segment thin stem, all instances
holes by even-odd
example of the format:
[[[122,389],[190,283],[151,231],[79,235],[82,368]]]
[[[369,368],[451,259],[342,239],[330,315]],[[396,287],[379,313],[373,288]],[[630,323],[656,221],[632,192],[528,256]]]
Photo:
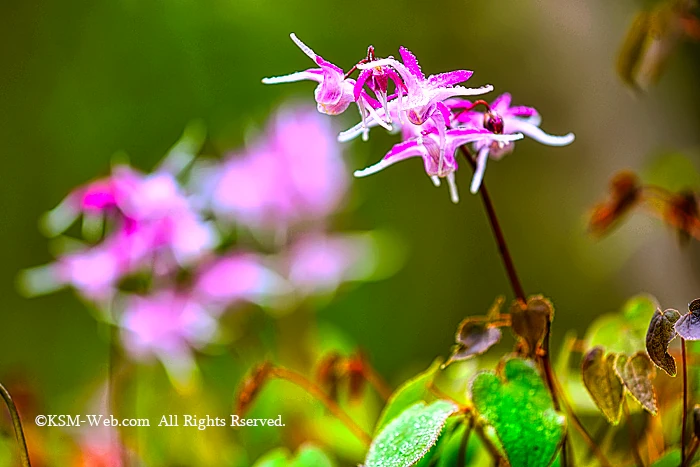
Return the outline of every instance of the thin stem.
[[[4,386],[5,385],[0,384],[0,393],[10,413],[18,446],[18,448],[22,467],[31,467],[28,449],[26,443],[20,417],[15,404],[10,394]]]
[[[686,463],[682,465],[684,467],[692,462],[692,460],[700,446],[700,440],[697,439],[699,438],[694,437],[693,441],[690,447],[689,446],[689,451],[687,456]]]
[[[346,425],[347,428],[359,439],[368,446],[370,445],[372,440],[371,436],[352,420],[352,418],[332,399],[319,387],[300,374],[291,370],[280,367],[273,367],[270,371],[270,376],[288,381],[303,389],[315,398],[324,404],[329,411],[337,418]]]
[[[118,328],[115,321],[109,324],[108,345],[108,372],[107,403],[110,413],[117,416],[117,398],[119,391],[117,374],[120,360],[119,350],[117,346],[118,338]],[[111,433],[111,442],[119,454],[121,460],[121,464],[125,467],[129,465],[128,455],[122,443],[122,439],[121,433],[117,427]]]
[[[503,457],[496,446],[491,442],[485,434],[482,423],[476,420],[473,427],[476,433],[479,437],[482,442],[491,455],[494,460],[496,465],[499,465]]]
[[[628,429],[630,441],[631,446],[633,455],[635,459],[636,465],[639,467],[644,467],[644,463],[641,456],[639,449],[638,438],[636,434],[633,426],[629,409],[626,398],[623,402],[623,408]]]
[[[686,459],[686,428],[687,420],[686,420],[688,409],[688,388],[686,356],[686,343],[685,339],[681,338],[682,363],[683,379],[683,411],[682,415],[681,446],[681,465],[685,465]]]
[[[469,421],[467,423],[465,427],[465,432],[461,440],[458,452],[457,459],[457,467],[465,467],[466,463],[466,456],[468,444],[471,432],[473,427],[474,421],[473,417],[469,417]]]
[[[562,397],[562,404],[566,412],[570,422],[573,424],[575,429],[577,430],[598,460],[603,467],[610,467],[612,466],[593,439],[587,431],[569,403],[566,398]],[[559,383],[555,377],[554,381],[558,392],[563,394],[563,391]]]
[[[375,390],[385,402],[390,398],[393,392],[391,388],[373,366],[369,363],[367,359],[363,359],[363,367],[362,369],[364,378]]]
[[[495,212],[491,199],[484,183],[482,182],[479,192],[481,196],[491,227],[495,237],[500,254],[507,272],[510,283],[516,298],[524,304],[526,302],[525,293],[518,276],[511,256],[506,244],[504,236]],[[476,170],[476,162],[466,146],[461,146],[460,148],[465,158],[474,170]]]

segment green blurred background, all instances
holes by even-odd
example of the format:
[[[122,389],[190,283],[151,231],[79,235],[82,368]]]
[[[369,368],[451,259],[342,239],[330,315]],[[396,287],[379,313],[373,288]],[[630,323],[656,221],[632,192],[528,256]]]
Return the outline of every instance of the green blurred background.
[[[617,309],[632,294],[649,291],[666,307],[681,307],[700,292],[699,247],[694,243],[680,249],[673,233],[659,223],[637,216],[609,237],[597,242],[585,233],[585,215],[593,204],[605,196],[608,178],[619,169],[633,168],[670,186],[696,184],[700,138],[700,54],[696,43],[679,48],[659,85],[643,98],[635,97],[614,74],[615,56],[638,2],[557,0],[494,2],[466,0],[434,3],[404,0],[337,2],[314,0],[171,0],[167,1],[105,0],[4,0],[0,6],[0,244],[3,252],[0,273],[0,378],[20,379],[40,395],[44,407],[55,414],[69,411],[77,394],[106,371],[107,346],[87,308],[68,291],[29,300],[18,295],[15,276],[21,269],[51,261],[49,245],[36,226],[40,215],[57,204],[71,188],[108,171],[112,155],[124,150],[136,167],[150,170],[193,118],[205,121],[213,148],[222,153],[241,144],[250,128],[261,127],[272,108],[292,96],[311,102],[313,83],[263,86],[259,79],[310,67],[310,62],[287,37],[293,31],[323,57],[347,69],[373,44],[379,55],[396,54],[400,44],[412,49],[427,74],[461,68],[476,70],[471,85],[493,84],[497,92],[510,91],[516,104],[535,106],[543,116],[542,129],[553,134],[576,133],[577,140],[569,147],[551,148],[527,140],[501,162],[491,162],[486,178],[527,293],[547,294],[556,304],[555,346],[568,328],[581,332],[596,315]],[[469,171],[458,173],[463,199],[457,206],[450,203],[445,189],[434,189],[415,160],[353,183],[352,209],[338,219],[338,225],[351,230],[382,228],[393,231],[409,250],[405,266],[394,277],[350,290],[319,311],[318,321],[335,325],[366,351],[380,372],[395,384],[449,350],[456,326],[465,315],[483,313],[498,294],[511,294],[478,197],[468,196]],[[368,143],[352,142],[346,152],[349,168],[361,168],[382,157],[396,138],[376,131]],[[679,159],[668,154],[683,154],[684,178],[665,167]],[[237,377],[227,374],[219,383],[223,395],[235,384]],[[349,111],[341,125],[353,125],[358,118]]]

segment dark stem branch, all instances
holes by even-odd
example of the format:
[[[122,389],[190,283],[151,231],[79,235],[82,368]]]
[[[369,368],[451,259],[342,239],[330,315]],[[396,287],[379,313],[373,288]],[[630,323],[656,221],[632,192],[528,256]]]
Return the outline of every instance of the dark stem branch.
[[[625,416],[625,421],[628,428],[629,437],[633,455],[635,459],[636,465],[639,467],[644,467],[644,463],[641,456],[639,449],[639,445],[638,438],[633,426],[629,409],[626,398],[623,402],[623,408]]]
[[[581,433],[585,440],[589,444],[603,466],[609,466],[609,463],[576,416],[558,386],[551,364],[549,354],[551,327],[551,321],[548,321],[542,347],[542,353],[539,357],[546,383],[552,398],[554,407],[557,411],[561,410],[559,394],[562,393],[562,402],[566,406],[568,414],[574,425]],[[517,300],[525,307],[526,303],[526,296],[508,249],[489,194],[483,181],[479,191],[505,268],[512,288]],[[460,146],[463,155],[474,171],[476,170],[476,162],[472,154],[466,146]],[[568,442],[568,432],[564,440],[564,447],[562,451],[562,466],[567,467],[567,451],[565,446]]]
[[[511,256],[506,244],[504,236],[498,220],[489,194],[483,181],[479,190],[493,233],[495,237],[500,254],[507,272],[510,283],[516,298],[524,304],[526,303],[526,298],[525,293],[518,276]],[[476,170],[476,162],[466,146],[461,146],[460,148],[465,158],[469,163],[473,170]]]
[[[593,453],[597,458],[601,466],[608,467],[612,466],[595,442],[592,436],[587,431],[578,417],[575,413],[572,407],[565,398],[562,398],[562,402],[565,410],[570,421],[582,437]],[[564,394],[559,383],[555,378],[555,382],[558,392]],[[606,424],[603,427],[607,429],[610,426]]]
[[[686,344],[685,339],[681,338],[682,361],[683,383],[683,408],[682,419],[681,442],[681,466],[685,465],[686,461],[686,430],[688,407],[688,392],[687,369]]]
[[[700,439],[699,441],[697,437],[694,437],[692,442],[690,446],[689,445],[689,450],[688,454],[686,458],[685,464],[682,464],[682,467],[684,467],[690,464],[697,451],[700,446]]]
[[[31,467],[31,465],[28,450],[26,443],[20,417],[15,404],[10,394],[4,386],[0,383],[0,393],[10,413],[16,437],[22,467]]]

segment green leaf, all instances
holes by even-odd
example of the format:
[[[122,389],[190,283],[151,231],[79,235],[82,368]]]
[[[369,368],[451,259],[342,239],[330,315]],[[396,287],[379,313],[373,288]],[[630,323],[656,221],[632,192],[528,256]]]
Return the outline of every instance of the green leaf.
[[[642,294],[631,298],[624,304],[620,312],[607,314],[596,319],[589,328],[585,340],[588,348],[602,346],[610,352],[623,353],[630,355],[644,348],[645,334],[647,330],[647,324],[658,307],[658,302],[653,296]]]
[[[583,381],[594,402],[611,424],[616,425],[619,423],[624,392],[624,387],[620,379],[615,372],[614,366],[616,355],[611,353],[605,354],[603,347],[597,346],[585,354],[582,364],[582,371]]]
[[[531,361],[515,358],[505,360],[500,376],[493,372],[483,372],[478,374],[471,384],[471,396],[474,406],[481,417],[494,428],[502,444],[507,457],[512,467],[546,467],[552,463],[562,442],[566,424],[564,417],[555,411],[551,397],[540,375]]]
[[[308,444],[300,447],[296,458],[288,467],[307,467],[311,466],[318,467],[333,467],[335,464],[322,450],[315,446]]]
[[[654,313],[650,321],[646,336],[646,349],[652,361],[670,376],[674,377],[677,373],[676,364],[674,359],[668,352],[668,347],[671,341],[676,337],[677,333],[674,326],[680,317],[680,313],[676,310],[672,309],[668,309],[662,312],[658,307]]]
[[[681,460],[680,449],[674,449],[669,451],[660,458],[655,461],[650,467],[679,467]]]
[[[261,457],[254,465],[254,467],[307,467],[311,466],[318,467],[334,467],[335,463],[319,448],[311,444],[305,444],[300,447],[295,458],[291,458],[291,453],[285,448],[278,448],[271,451]]]
[[[381,431],[384,427],[407,408],[417,402],[424,401],[429,394],[427,387],[428,383],[432,382],[436,373],[440,368],[442,361],[439,357],[431,365],[427,370],[419,374],[402,384],[392,395],[389,399],[379,418],[374,431],[375,435]]]
[[[639,352],[628,358],[623,354],[618,355],[615,361],[615,371],[629,393],[643,408],[653,415],[657,414],[656,396],[652,381],[655,376],[655,367],[646,353]]]
[[[426,406],[424,402],[419,402],[404,410],[399,416],[395,418],[376,436],[371,445],[365,461],[365,467],[407,467],[412,466],[425,456],[437,441],[448,417],[460,409],[453,402],[438,400]]]

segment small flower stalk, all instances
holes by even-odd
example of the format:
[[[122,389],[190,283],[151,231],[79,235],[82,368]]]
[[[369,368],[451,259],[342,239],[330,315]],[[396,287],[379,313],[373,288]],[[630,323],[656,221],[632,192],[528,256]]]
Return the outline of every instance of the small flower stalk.
[[[391,132],[399,132],[402,139],[378,163],[354,172],[355,177],[364,177],[376,173],[397,162],[414,157],[422,158],[425,172],[435,185],[439,186],[443,178],[447,181],[451,200],[457,204],[459,197],[455,174],[458,169],[456,152],[461,147],[470,145],[476,159],[476,168],[470,188],[471,193],[477,193],[483,180],[488,158],[498,160],[513,151],[515,142],[526,136],[546,145],[561,146],[570,144],[574,139],[573,133],[562,136],[548,135],[539,126],[542,118],[533,107],[511,106],[511,95],[505,92],[490,104],[482,100],[470,102],[467,97],[485,94],[493,90],[493,86],[467,87],[462,85],[474,75],[471,70],[458,70],[425,76],[414,54],[404,46],[399,49],[400,60],[393,57],[380,58],[376,56],[374,48],[370,45],[367,55],[345,73],[342,69],[323,59],[291,33],[292,40],[320,68],[313,68],[283,76],[262,79],[265,85],[310,80],[319,83],[314,93],[318,111],[330,115],[337,115],[347,110],[354,101],[359,109],[360,123],[338,135],[339,142],[346,142],[359,136],[366,141],[371,128],[379,126]],[[358,74],[356,79],[350,77],[356,70]]]

